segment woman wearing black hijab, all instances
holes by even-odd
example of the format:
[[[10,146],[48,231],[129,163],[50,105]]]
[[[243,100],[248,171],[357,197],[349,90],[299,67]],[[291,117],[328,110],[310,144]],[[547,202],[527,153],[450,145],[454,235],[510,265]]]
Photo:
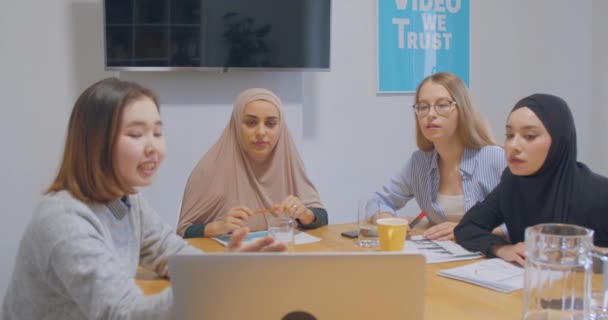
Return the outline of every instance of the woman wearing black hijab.
[[[577,161],[576,134],[573,118],[568,106],[564,100],[556,96],[544,94],[534,94],[519,101],[512,110],[506,126],[505,149],[509,168],[504,171],[499,184],[482,202],[478,203],[468,211],[454,231],[456,241],[469,250],[481,251],[490,256],[495,256],[524,265],[524,233],[526,228],[537,224],[550,222],[574,224],[595,230],[594,237],[594,245],[608,247],[608,179],[594,173],[585,165]],[[501,237],[490,232],[504,222],[507,227],[511,243]]]

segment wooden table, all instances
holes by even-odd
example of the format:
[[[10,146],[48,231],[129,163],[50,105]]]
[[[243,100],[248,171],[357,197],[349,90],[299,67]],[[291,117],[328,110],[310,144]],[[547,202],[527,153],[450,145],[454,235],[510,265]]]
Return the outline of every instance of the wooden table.
[[[505,294],[478,286],[436,275],[439,270],[464,265],[472,262],[472,260],[434,264],[427,264],[425,298],[425,319],[433,320],[438,319],[493,319],[497,320],[506,319],[521,319],[522,305],[522,291],[520,290],[509,294]],[[374,249],[359,248],[352,239],[348,239],[340,236],[341,231],[351,230],[355,228],[354,224],[338,224],[326,226],[315,230],[306,231],[310,234],[323,239],[319,242],[295,246],[295,250],[299,252],[332,251],[373,251]],[[157,293],[171,285],[168,280],[160,279],[149,273],[138,273],[137,284],[145,294],[152,294]],[[224,247],[212,239],[188,239],[190,244],[205,251],[211,252],[224,251]],[[419,234],[422,229],[417,227],[410,233]]]

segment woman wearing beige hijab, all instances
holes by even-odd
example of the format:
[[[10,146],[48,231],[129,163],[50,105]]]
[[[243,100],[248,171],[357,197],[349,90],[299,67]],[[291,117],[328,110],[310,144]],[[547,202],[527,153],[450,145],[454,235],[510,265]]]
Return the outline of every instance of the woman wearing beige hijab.
[[[307,229],[316,228],[328,224],[327,213],[322,204],[318,193],[306,174],[304,166],[284,120],[281,101],[274,93],[265,89],[254,88],[246,90],[237,97],[230,121],[219,139],[197,164],[190,176],[184,193],[177,232],[184,237],[211,237],[229,233],[246,225],[253,231],[266,229],[268,219],[272,212],[287,214],[296,220],[301,228]]]

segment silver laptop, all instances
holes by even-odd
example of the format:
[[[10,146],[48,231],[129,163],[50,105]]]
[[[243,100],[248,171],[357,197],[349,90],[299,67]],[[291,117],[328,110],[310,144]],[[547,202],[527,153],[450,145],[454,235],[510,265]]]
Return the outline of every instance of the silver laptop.
[[[185,320],[204,319],[209,320],[256,319],[265,320],[325,320],[342,319],[346,320],[393,319],[423,319],[425,277],[425,258],[421,255],[409,255],[400,253],[210,253],[197,255],[177,255],[169,258],[169,268],[175,303],[176,319]]]

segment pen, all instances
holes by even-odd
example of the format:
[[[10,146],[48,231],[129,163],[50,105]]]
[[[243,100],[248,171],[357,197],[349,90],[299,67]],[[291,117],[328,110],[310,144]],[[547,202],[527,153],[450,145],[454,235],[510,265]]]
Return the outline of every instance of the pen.
[[[274,213],[274,208],[270,208],[268,209],[264,209],[253,211],[254,216],[256,214],[273,213]]]
[[[453,258],[461,258],[478,257],[483,257],[483,254],[479,253],[473,253],[469,254],[457,255],[453,256]]]
[[[416,225],[426,216],[426,212],[425,211],[421,211],[415,219],[411,221],[411,223],[409,225],[410,229],[414,227]]]

